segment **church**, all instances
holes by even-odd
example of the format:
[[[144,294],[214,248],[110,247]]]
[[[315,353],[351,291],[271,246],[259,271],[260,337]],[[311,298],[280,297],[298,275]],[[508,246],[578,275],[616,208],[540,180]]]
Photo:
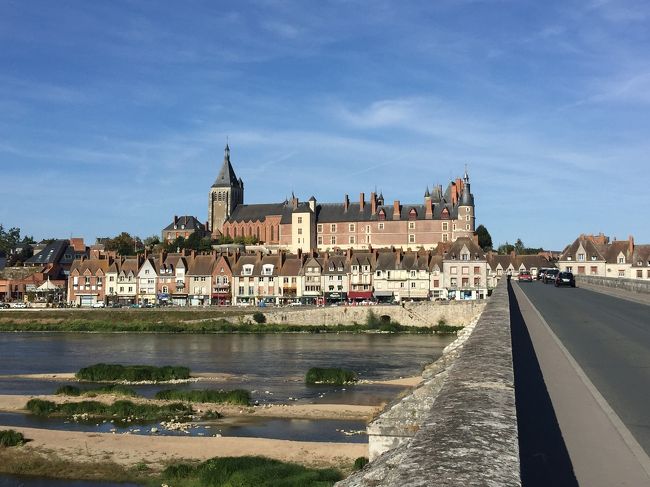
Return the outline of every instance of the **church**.
[[[306,201],[300,201],[295,195],[278,203],[244,204],[244,181],[237,177],[230,158],[230,148],[226,144],[223,163],[216,179],[210,188],[208,211],[208,230],[213,236],[254,237],[267,246],[276,246],[293,252],[314,250],[325,251],[339,249],[367,250],[372,248],[391,247],[405,250],[434,249],[442,242],[452,242],[461,237],[473,237],[475,229],[475,207],[467,169],[463,178],[457,178],[449,183],[444,191],[442,185],[434,185],[431,193],[427,186],[422,203],[406,204],[396,200],[391,204],[386,204],[382,193],[371,192],[368,198],[362,191],[357,200],[352,201],[346,193],[339,203],[320,203],[313,195]]]

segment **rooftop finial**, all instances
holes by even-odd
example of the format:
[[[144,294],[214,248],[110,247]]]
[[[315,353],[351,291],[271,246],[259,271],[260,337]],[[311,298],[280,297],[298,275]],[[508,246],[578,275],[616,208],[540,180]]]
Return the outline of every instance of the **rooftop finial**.
[[[469,178],[467,167],[467,164],[465,164],[465,169],[464,178],[465,182],[468,182]]]

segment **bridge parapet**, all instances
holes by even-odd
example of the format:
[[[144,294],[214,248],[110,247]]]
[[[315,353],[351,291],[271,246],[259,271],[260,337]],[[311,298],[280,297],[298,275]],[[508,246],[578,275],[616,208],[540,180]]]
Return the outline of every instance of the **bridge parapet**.
[[[440,366],[437,374],[441,376],[438,384],[429,391],[436,397],[423,395],[417,399],[428,408],[412,438],[396,442],[398,446],[382,454],[361,471],[338,483],[338,487],[441,486],[521,486],[510,328],[510,315],[506,280],[501,280],[476,325],[451,366]]]
[[[583,284],[604,287],[645,294],[650,294],[650,280],[634,279],[610,277],[585,275],[581,274],[575,274],[576,283],[579,285]]]

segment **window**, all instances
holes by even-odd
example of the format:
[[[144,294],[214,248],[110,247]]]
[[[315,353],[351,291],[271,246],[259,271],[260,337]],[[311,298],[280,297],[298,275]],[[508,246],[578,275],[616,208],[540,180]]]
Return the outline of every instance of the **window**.
[[[469,213],[470,212],[470,208],[468,207],[466,207],[465,210],[466,213]]]
[[[145,269],[144,273],[145,275],[149,274],[149,269]]]
[[[323,243],[323,237],[318,235],[317,240],[318,245],[322,245]]]
[[[594,255],[592,255],[591,258],[592,261],[595,261],[596,260],[596,256]]]
[[[621,255],[618,259],[618,263],[620,264],[624,264],[625,262],[625,258],[622,256]]]
[[[466,261],[470,260],[469,259],[469,254],[467,253],[462,253],[461,256],[461,260]]]
[[[110,282],[114,282],[114,276],[110,276],[109,279]]]
[[[416,287],[416,283],[415,282],[411,282],[411,286],[409,287],[414,288]]]
[[[465,266],[463,266],[462,269],[462,274],[465,275],[469,275],[469,267]]]
[[[384,230],[384,223],[378,223],[378,229],[380,230]]]
[[[130,291],[131,293],[133,289],[130,285],[128,288],[129,293]]]
[[[297,217],[297,222],[298,224],[302,224],[302,217],[298,216],[300,217]]]
[[[625,277],[625,270],[621,269],[619,269],[618,272],[618,277]]]
[[[336,243],[336,236],[331,236],[331,242],[329,242],[333,245],[337,244]]]
[[[409,243],[415,243],[415,236],[414,234],[410,234],[409,233],[408,238]]]
[[[443,237],[442,240],[443,242],[447,242],[448,240],[448,234],[443,234],[442,237]]]
[[[408,224],[408,228],[411,229],[415,229],[415,223],[414,221],[410,221]]]
[[[350,225],[349,223],[349,232],[354,232],[355,230],[355,224],[351,223]]]
[[[585,259],[585,254],[583,253],[579,253],[577,256],[577,260],[580,261],[584,261]]]
[[[354,244],[355,242],[355,236],[349,236],[349,242],[350,244]]]
[[[641,278],[643,277],[643,273],[642,270],[637,270],[636,273],[637,278]]]
[[[456,266],[452,266],[450,269],[451,274],[457,274],[457,268]]]
[[[480,274],[480,268],[479,266],[475,266],[474,269],[474,274]]]
[[[90,285],[90,277],[86,276],[85,279],[85,285]]]
[[[466,224],[466,230],[470,230],[470,225],[468,224]]]
[[[322,224],[318,224],[317,227],[317,231],[320,233],[322,233],[323,229],[323,225]]]
[[[302,235],[302,228],[298,228],[298,235]]]
[[[416,271],[412,270],[411,272],[410,270],[410,276],[411,278],[415,278],[416,276]]]
[[[442,230],[444,231],[448,231],[448,222],[443,222],[442,225]]]
[[[578,274],[585,274],[585,266],[578,266]]]
[[[336,232],[336,224],[331,224],[331,227],[330,228],[332,233]]]
[[[370,233],[370,226],[368,225],[366,225],[365,229],[366,233]]]

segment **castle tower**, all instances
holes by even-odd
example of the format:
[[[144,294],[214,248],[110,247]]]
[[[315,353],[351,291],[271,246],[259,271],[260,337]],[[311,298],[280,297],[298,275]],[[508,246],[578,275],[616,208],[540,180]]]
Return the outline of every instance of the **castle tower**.
[[[470,190],[470,179],[466,168],[463,179],[463,188],[458,207],[458,227],[459,232],[467,232],[467,236],[471,236],[475,230],[475,226],[474,197]]]
[[[244,185],[241,178],[237,178],[230,160],[230,151],[228,143],[225,148],[223,164],[217,177],[210,189],[209,196],[208,217],[209,231],[214,235],[218,234],[221,230],[224,223],[230,216],[235,208],[239,204],[243,204],[244,192]]]

